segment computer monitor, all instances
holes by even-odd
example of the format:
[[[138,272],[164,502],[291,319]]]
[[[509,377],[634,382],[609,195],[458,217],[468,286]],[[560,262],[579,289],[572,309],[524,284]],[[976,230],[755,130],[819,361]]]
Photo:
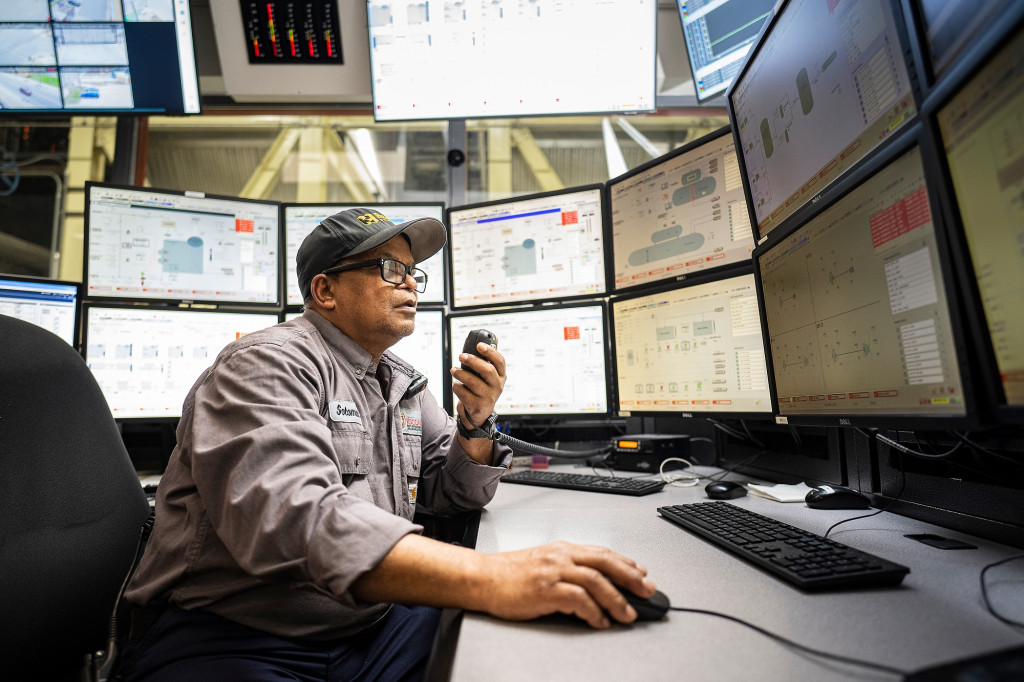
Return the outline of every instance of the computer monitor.
[[[970,406],[961,369],[960,326],[950,293],[951,271],[941,234],[936,225],[918,138],[912,135],[892,148],[890,156],[858,173],[833,202],[769,248],[754,252],[767,335],[769,366],[780,418],[790,422],[841,426],[894,426],[954,428],[968,423]]]
[[[611,304],[617,410],[620,416],[666,416],[742,418],[769,418],[773,412],[766,367],[764,345],[753,274],[749,266],[741,273],[721,274],[673,284],[654,293],[616,297]]]
[[[497,335],[499,351],[507,362],[507,380],[495,409],[501,417],[513,416],[532,417],[607,416],[609,409],[607,371],[606,314],[601,303],[573,305],[454,314],[449,317],[449,334],[451,350],[451,366],[460,366],[458,358],[469,332],[475,329],[486,329]]]
[[[184,301],[275,306],[280,304],[279,270],[280,250],[279,205],[275,202],[137,187],[125,187],[92,182],[86,184],[85,259],[84,277],[86,296],[97,299]]]
[[[969,253],[973,282],[969,289],[976,290],[984,314],[978,326],[988,333],[983,343],[991,345],[996,366],[991,382],[1001,394],[998,399],[1006,416],[1024,419],[1024,265],[1024,150],[1018,142],[1021,138],[1020,116],[1024,108],[1024,68],[1019,57],[1024,51],[1024,29],[1019,25],[1008,41],[961,86],[936,113],[955,194],[955,203]]]
[[[87,115],[102,113],[200,114],[200,99],[189,4],[180,0],[124,0],[91,0],[7,0],[0,5],[0,115],[31,112]]]
[[[202,372],[213,363],[218,353],[229,343],[246,334],[277,324],[278,314],[237,313],[213,310],[125,307],[85,304],[83,344],[85,360],[100,386],[114,417],[120,419],[146,419],[179,418],[186,395]]]
[[[432,392],[439,405],[445,405],[447,370],[444,348],[445,331],[442,310],[419,310],[416,315],[414,333],[405,337],[389,349],[393,353],[412,366],[429,380],[426,388]]]
[[[654,111],[655,107],[657,0],[561,0],[557,2],[513,2],[509,0],[467,0],[445,3],[417,2],[397,5],[389,0],[367,1],[373,110],[376,121],[553,115],[581,113]]]
[[[759,239],[764,237],[914,117],[917,110],[909,72],[904,56],[905,32],[896,0],[787,0],[770,21],[726,95],[728,109],[740,156],[747,198]]]
[[[600,184],[450,208],[448,212],[452,308],[463,308],[545,300],[561,300],[602,294],[606,291],[603,222],[603,192]]]
[[[966,51],[976,42],[979,35],[995,20],[1002,20],[1012,5],[1016,4],[1016,0],[910,0],[912,12],[916,12],[920,18],[924,56],[929,67],[932,80],[941,76]]]
[[[77,347],[79,330],[79,309],[81,284],[75,282],[51,280],[24,276],[0,275],[0,313],[26,321],[47,329],[63,339],[71,346]]]
[[[361,204],[287,204],[283,205],[286,264],[286,306],[301,306],[303,302],[296,275],[296,255],[303,240],[324,218],[346,209],[360,207],[378,211],[397,224],[418,218],[428,217],[443,221],[444,203],[383,203]],[[442,303],[446,301],[444,253],[443,249],[436,254],[417,266],[428,275],[427,290],[419,295],[420,303]]]
[[[616,292],[632,287],[659,282],[743,261],[749,262],[754,242],[734,144],[729,128],[725,127],[607,182],[613,268],[612,289]]]
[[[770,17],[776,0],[676,0],[695,89],[698,101],[704,101],[726,91],[742,64],[762,28]]]

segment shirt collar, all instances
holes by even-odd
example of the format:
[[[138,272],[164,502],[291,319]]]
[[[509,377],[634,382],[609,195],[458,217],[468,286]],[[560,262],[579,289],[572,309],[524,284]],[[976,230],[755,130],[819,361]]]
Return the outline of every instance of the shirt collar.
[[[370,354],[314,309],[307,308],[302,316],[312,323],[331,349],[352,368],[353,373],[361,379],[367,375],[375,376],[377,365]]]

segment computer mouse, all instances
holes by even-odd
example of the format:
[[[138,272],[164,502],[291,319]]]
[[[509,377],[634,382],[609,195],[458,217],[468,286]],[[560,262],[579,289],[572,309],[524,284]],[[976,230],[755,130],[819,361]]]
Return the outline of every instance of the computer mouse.
[[[816,509],[868,509],[870,505],[870,498],[859,492],[846,487],[834,485],[821,485],[811,489],[805,496],[805,501],[808,507]]]
[[[718,500],[735,499],[747,495],[747,489],[742,485],[738,483],[730,481],[715,481],[705,486],[705,492],[709,498]]]
[[[616,585],[617,588],[627,601],[637,611],[637,621],[648,621],[661,620],[669,610],[670,603],[666,595],[657,590],[651,597],[647,598],[642,597],[634,593],[627,588]]]

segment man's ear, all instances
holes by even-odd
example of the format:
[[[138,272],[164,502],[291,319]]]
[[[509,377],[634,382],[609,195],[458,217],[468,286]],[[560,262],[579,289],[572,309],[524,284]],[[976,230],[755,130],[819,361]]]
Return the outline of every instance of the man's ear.
[[[311,296],[314,302],[320,307],[329,310],[335,309],[337,303],[330,278],[322,274],[318,274],[311,280]]]

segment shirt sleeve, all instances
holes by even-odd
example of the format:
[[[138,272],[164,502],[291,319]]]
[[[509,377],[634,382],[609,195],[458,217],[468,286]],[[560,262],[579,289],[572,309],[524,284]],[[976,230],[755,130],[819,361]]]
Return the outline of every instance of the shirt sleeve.
[[[457,437],[455,420],[442,409],[429,391],[422,391],[418,398],[423,420],[422,460],[419,496],[423,505],[432,512],[440,514],[480,509],[492,499],[501,476],[511,463],[512,452],[507,446],[494,442],[492,453],[492,466],[482,465],[471,458],[462,448]]]
[[[324,389],[321,377],[329,370],[318,357],[287,351],[271,343],[242,348],[220,361],[196,392],[189,462],[197,490],[215,532],[240,567],[248,573],[267,579],[307,581],[339,598],[358,577],[378,564],[402,536],[422,528],[353,494],[344,486],[330,435],[321,413]]]

